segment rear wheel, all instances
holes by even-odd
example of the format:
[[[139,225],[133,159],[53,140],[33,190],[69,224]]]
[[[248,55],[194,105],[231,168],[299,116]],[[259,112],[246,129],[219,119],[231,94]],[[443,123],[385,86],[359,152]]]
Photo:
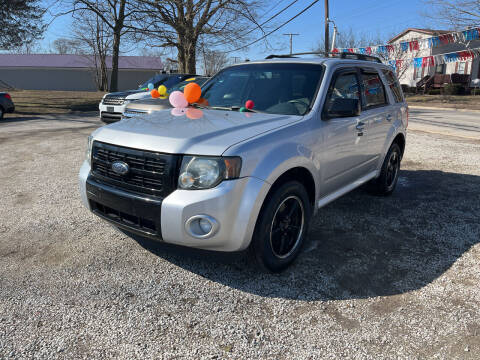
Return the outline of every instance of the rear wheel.
[[[300,182],[292,181],[282,185],[271,194],[267,199],[262,209],[257,222],[252,242],[252,249],[258,263],[263,267],[272,272],[280,272],[292,263],[298,255],[305,240],[312,211],[307,192],[304,186]]]
[[[0,105],[0,120],[3,119],[4,115],[4,111],[2,107]]]
[[[370,190],[374,193],[378,195],[389,195],[393,192],[395,188],[397,183],[400,170],[401,155],[401,151],[399,146],[397,143],[393,143],[390,148],[385,158],[381,169],[380,176],[376,179],[372,180],[369,186]]]

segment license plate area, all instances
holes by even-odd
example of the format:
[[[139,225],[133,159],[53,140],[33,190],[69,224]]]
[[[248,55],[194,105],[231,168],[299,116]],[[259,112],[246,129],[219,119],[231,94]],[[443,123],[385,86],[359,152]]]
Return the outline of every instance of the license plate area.
[[[161,239],[161,223],[160,219],[161,213],[161,200],[149,199],[134,195],[125,192],[97,182],[89,176],[86,183],[87,196],[92,212],[106,220],[113,223],[118,226],[142,235],[157,239]]]
[[[107,106],[107,112],[116,112],[114,110],[114,106]]]

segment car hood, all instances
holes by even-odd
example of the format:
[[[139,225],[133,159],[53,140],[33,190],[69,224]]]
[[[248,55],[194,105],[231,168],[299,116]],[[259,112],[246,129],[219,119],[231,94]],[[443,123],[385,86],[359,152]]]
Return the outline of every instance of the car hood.
[[[168,153],[185,154],[220,155],[232,145],[258,135],[300,120],[301,116],[264,114],[247,112],[227,111],[190,108],[186,109],[170,109],[134,116],[100,128],[94,134],[94,139],[100,141],[121,146]]]
[[[126,91],[109,93],[105,96],[119,97],[123,97],[129,100],[140,99],[151,97],[150,93],[144,90],[130,90]]]

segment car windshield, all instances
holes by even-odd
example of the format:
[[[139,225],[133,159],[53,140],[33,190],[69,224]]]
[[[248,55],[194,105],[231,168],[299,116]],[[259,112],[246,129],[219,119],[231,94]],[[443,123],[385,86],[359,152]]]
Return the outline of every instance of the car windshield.
[[[164,85],[168,88],[167,89],[177,84],[185,78],[184,74],[178,74],[172,75],[160,74],[151,78],[144,83],[140,85],[139,86],[140,90],[148,87],[148,84],[152,83],[154,86],[154,88],[158,88],[160,85]]]
[[[201,86],[208,80],[208,77],[192,77],[177,84],[169,88],[167,86],[168,93],[170,93],[174,91],[183,91],[183,90],[187,84],[191,83],[195,83]]]
[[[250,100],[254,102],[254,111],[276,114],[295,115],[304,115],[309,111],[313,103],[321,80],[323,69],[322,65],[310,64],[263,63],[265,64],[249,64],[234,66],[223,70],[209,81],[202,93],[202,97],[207,100],[210,107],[229,108],[233,110],[245,106],[246,101]]]
[[[157,86],[161,85],[161,82],[164,82],[167,78],[168,80],[168,75],[162,74],[158,74],[149,79],[145,82],[139,85],[139,87],[140,89],[147,88],[149,83],[153,83],[155,87],[156,82],[160,84]]]

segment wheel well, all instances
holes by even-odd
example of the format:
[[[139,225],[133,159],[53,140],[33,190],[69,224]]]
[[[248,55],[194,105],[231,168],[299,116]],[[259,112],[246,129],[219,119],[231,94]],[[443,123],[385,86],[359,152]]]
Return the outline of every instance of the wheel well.
[[[399,145],[401,152],[402,156],[403,156],[405,148],[405,138],[403,134],[398,134],[395,138],[392,143],[397,143]]]
[[[297,167],[288,170],[279,177],[274,183],[271,188],[267,197],[271,194],[273,194],[276,189],[286,182],[294,180],[299,182],[304,185],[310,200],[311,205],[314,206],[315,202],[315,182],[313,177],[310,171],[303,167]]]

